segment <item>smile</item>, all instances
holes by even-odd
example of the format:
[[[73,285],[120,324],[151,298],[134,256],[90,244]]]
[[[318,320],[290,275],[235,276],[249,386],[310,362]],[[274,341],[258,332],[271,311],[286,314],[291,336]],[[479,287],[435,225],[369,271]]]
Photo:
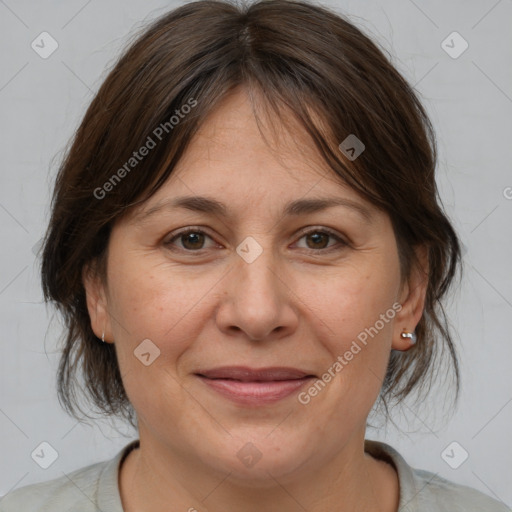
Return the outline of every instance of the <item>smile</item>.
[[[255,406],[274,403],[289,396],[317,376],[294,368],[278,368],[252,369],[245,367],[224,367],[197,373],[196,376],[212,390],[238,404]]]

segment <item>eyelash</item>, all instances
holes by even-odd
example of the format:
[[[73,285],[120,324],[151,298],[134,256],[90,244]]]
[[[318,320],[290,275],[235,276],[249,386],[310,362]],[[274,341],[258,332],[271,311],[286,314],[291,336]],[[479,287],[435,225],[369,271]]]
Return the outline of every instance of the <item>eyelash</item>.
[[[338,249],[346,248],[350,245],[333,231],[327,228],[321,227],[323,228],[314,228],[301,233],[299,240],[308,235],[316,233],[323,233],[335,239],[342,246]],[[210,238],[212,238],[207,232],[200,228],[192,226],[184,229],[174,234],[175,235],[163,244],[167,246],[172,246],[174,241],[187,234],[194,233],[204,234]],[[171,248],[170,251],[192,253],[202,253],[205,249],[192,250],[180,248]],[[323,249],[304,249],[307,251],[314,253],[322,252],[329,253],[335,250],[335,246],[325,248]]]

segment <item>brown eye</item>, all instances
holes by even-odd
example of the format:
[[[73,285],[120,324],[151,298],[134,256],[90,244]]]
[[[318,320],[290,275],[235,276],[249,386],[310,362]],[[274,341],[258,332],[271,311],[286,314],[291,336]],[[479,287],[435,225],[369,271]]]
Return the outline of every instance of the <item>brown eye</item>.
[[[201,249],[204,242],[204,234],[196,232],[190,232],[185,234],[179,235],[183,245],[186,249]]]
[[[206,232],[198,228],[189,228],[177,233],[164,244],[172,250],[187,252],[199,252],[204,249],[208,249],[205,245],[207,239],[213,240]],[[315,229],[305,233],[299,238],[306,240],[306,247],[301,247],[311,251],[319,251],[328,252],[338,246],[339,250],[349,245],[339,236],[330,230],[324,229]],[[329,244],[330,239],[338,243]]]
[[[323,229],[315,229],[308,232],[304,233],[300,239],[306,240],[306,246],[305,248],[313,251],[317,250],[326,252],[337,245],[341,245],[341,249],[342,248],[348,245],[346,242],[333,232],[329,230]],[[339,244],[333,244],[329,245],[329,239],[333,239]]]
[[[322,232],[315,232],[306,235],[306,239],[309,239],[312,243],[312,247],[308,245],[308,248],[315,249],[321,249],[326,247],[328,243],[330,236],[329,234]]]
[[[205,232],[199,229],[188,229],[177,234],[170,239],[164,244],[167,246],[173,246],[179,241],[178,250],[192,251],[199,251],[205,248],[204,246],[206,238],[211,238]]]

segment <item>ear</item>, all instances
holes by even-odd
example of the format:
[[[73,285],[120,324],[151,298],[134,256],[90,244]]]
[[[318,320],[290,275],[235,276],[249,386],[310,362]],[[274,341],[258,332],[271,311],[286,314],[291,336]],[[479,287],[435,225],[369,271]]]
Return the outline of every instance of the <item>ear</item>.
[[[414,265],[411,269],[411,274],[402,287],[399,299],[402,309],[395,315],[395,319],[392,344],[393,349],[401,351],[408,350],[411,346],[409,339],[401,337],[402,331],[413,332],[420,320],[424,309],[426,293],[428,285],[428,273],[429,269],[428,256],[428,246],[421,245],[414,248],[419,265]]]
[[[108,311],[108,305],[105,287],[98,275],[96,274],[91,266],[88,264],[84,266],[82,273],[82,279],[86,295],[86,302],[89,315],[91,322],[91,327],[96,336],[101,340],[103,333],[105,342],[113,342],[110,318]]]

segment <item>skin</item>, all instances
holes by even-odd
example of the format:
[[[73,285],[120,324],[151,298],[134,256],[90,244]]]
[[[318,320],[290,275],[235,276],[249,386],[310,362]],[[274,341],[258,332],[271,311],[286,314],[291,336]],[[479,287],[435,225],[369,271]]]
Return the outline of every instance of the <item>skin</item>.
[[[106,284],[85,271],[84,282],[92,328],[98,337],[115,344],[124,385],[138,416],[140,448],[130,453],[120,470],[119,485],[125,511],[193,510],[254,512],[259,511],[397,511],[399,495],[398,479],[394,467],[363,452],[366,420],[381,387],[391,349],[405,350],[411,345],[399,336],[404,328],[412,332],[422,315],[427,281],[416,270],[402,283],[396,242],[389,216],[368,203],[330,171],[298,125],[292,135],[283,129],[271,146],[261,138],[245,90],[240,89],[225,99],[203,125],[167,182],[138,210],[115,224],[109,242]],[[298,402],[296,393],[273,404],[254,407],[237,405],[208,387],[193,374],[201,369],[243,364],[251,367],[292,366],[320,376],[347,350],[360,332],[371,326],[397,302],[403,307],[306,406]],[[142,222],[138,216],[162,200],[182,195],[208,195],[229,207],[228,218],[184,209],[162,210]],[[371,210],[371,224],[354,210],[342,205],[294,217],[282,215],[284,204],[295,199],[323,197],[347,198]],[[254,238],[264,251],[250,264],[236,253],[236,248],[248,235]],[[151,339],[161,354],[147,367],[133,353],[143,339]],[[249,441],[261,452],[261,459],[250,468],[241,463],[236,453]],[[206,233],[205,238],[175,237],[177,229],[199,225]],[[328,227],[340,238],[311,236]],[[426,270],[425,251],[417,252]]]

